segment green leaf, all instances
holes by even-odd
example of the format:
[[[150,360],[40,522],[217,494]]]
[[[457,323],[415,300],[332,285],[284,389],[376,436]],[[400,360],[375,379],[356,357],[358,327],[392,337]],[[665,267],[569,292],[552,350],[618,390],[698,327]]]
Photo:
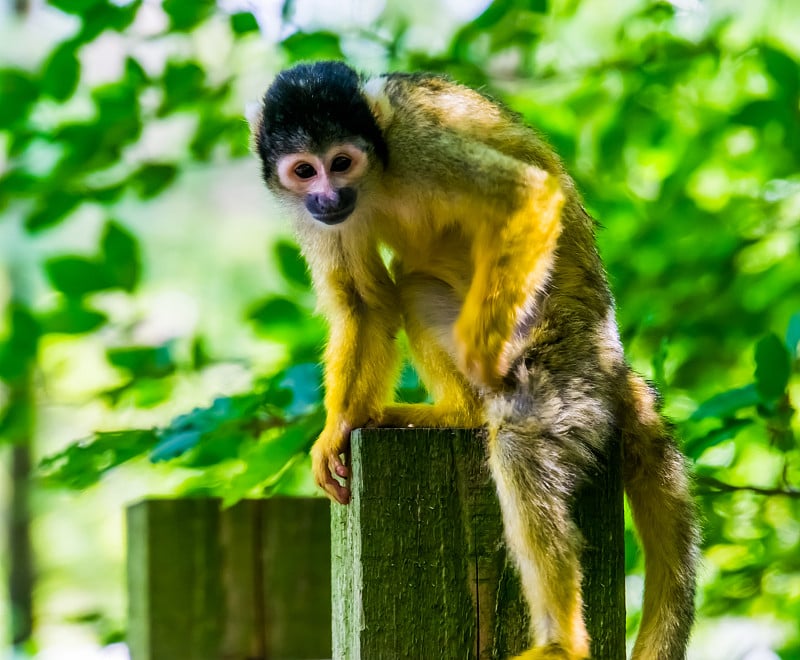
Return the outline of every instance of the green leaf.
[[[257,324],[259,331],[276,338],[285,338],[289,339],[296,338],[298,328],[303,322],[306,314],[292,301],[286,298],[276,296],[268,299],[250,312],[249,318]]]
[[[125,80],[128,85],[139,88],[147,84],[149,78],[145,70],[137,60],[130,56],[126,58],[125,69]]]
[[[139,107],[136,87],[127,80],[102,85],[92,90],[92,97],[98,109],[97,123],[103,125],[114,125],[121,123],[126,127],[139,124],[138,111]]]
[[[778,336],[773,333],[761,339],[756,345],[755,354],[756,367],[755,372],[756,387],[760,395],[765,402],[773,401],[781,397],[785,393],[791,373],[791,362],[789,353],[785,345]]]
[[[123,289],[127,291],[133,291],[139,281],[140,269],[139,248],[136,238],[117,222],[109,221],[106,226],[101,241],[101,249],[104,267],[109,284]]]
[[[733,438],[744,428],[753,424],[753,419],[728,419],[722,427],[714,429],[702,437],[696,438],[686,443],[684,451],[687,456],[693,459],[699,458],[703,452],[710,448]]]
[[[177,169],[174,165],[152,163],[143,166],[129,178],[129,182],[141,198],[148,199],[157,196],[173,182],[177,174]]]
[[[8,308],[8,321],[9,331],[8,336],[4,342],[0,342],[0,378],[7,381],[12,381],[23,376],[31,362],[35,359],[38,348],[38,342],[41,332],[39,324],[28,308],[13,301]]]
[[[751,384],[746,386],[721,393],[702,403],[691,416],[691,420],[699,420],[709,418],[725,419],[742,409],[757,405],[762,401],[755,384]]]
[[[83,201],[81,197],[72,193],[61,190],[55,190],[40,199],[37,205],[25,220],[25,226],[28,231],[35,232],[54,225],[61,221]]]
[[[151,462],[158,462],[172,459],[183,454],[191,448],[197,445],[201,438],[202,432],[198,430],[190,430],[164,434],[161,441],[155,446],[150,455]]]
[[[177,109],[186,104],[196,104],[208,94],[205,85],[205,73],[199,65],[193,62],[178,63],[170,60],[165,69],[162,80],[164,91],[164,98],[158,114],[162,116]]]
[[[168,345],[152,347],[143,346],[108,349],[107,354],[109,362],[116,367],[128,370],[136,378],[150,378],[157,379],[162,378],[174,372],[175,368],[170,349]]]
[[[92,122],[85,124],[66,124],[54,131],[54,139],[64,146],[66,154],[58,166],[58,171],[66,176],[77,170],[87,170],[96,169],[112,164],[115,157],[114,153],[102,146],[105,139],[105,127],[102,123]]]
[[[774,82],[776,95],[791,101],[796,100],[800,91],[800,66],[797,61],[786,53],[771,46],[762,45],[761,50],[765,68]]]
[[[71,42],[65,42],[56,48],[45,63],[41,75],[41,86],[42,92],[59,101],[64,101],[74,93],[80,76],[80,67],[76,52],[76,45]]]
[[[74,334],[83,334],[91,332],[100,327],[106,320],[106,316],[99,312],[84,307],[72,299],[67,299],[63,305],[43,317],[42,322],[44,332],[49,333]]]
[[[53,286],[70,298],[78,298],[87,294],[108,288],[110,283],[103,265],[91,259],[77,256],[62,256],[46,260],[44,265],[47,276]]]
[[[30,108],[39,96],[39,90],[36,83],[27,72],[15,69],[0,69],[0,110],[0,129],[8,128],[26,117]]]
[[[274,252],[278,268],[280,272],[287,281],[301,288],[308,290],[311,286],[311,282],[306,263],[301,254],[296,244],[288,241],[280,240],[274,245]]]
[[[298,454],[305,452],[316,435],[316,429],[310,430],[308,425],[300,423],[289,427],[280,435],[253,445],[243,457],[248,469],[232,478],[225,494],[225,504],[229,505],[235,501],[256,491],[267,487],[272,480],[273,482]]]
[[[104,4],[107,0],[48,0],[48,3],[52,6],[66,13],[81,15],[85,14],[88,10],[97,5]]]
[[[281,42],[281,46],[287,53],[291,61],[323,59],[330,60],[340,60],[345,59],[341,47],[339,36],[331,32],[319,31],[311,33],[296,32]]]
[[[277,383],[278,388],[290,391],[292,396],[290,401],[281,406],[287,415],[292,416],[307,414],[318,408],[322,402],[322,370],[320,365],[316,363],[305,363],[294,365],[285,370],[280,377]]]
[[[238,117],[233,118],[220,115],[214,112],[204,111],[199,114],[200,120],[190,146],[191,153],[198,160],[208,160],[215,149],[227,144],[233,157],[247,155],[249,140],[249,126]]]
[[[252,442],[252,438],[248,433],[231,431],[232,432],[216,432],[204,435],[196,445],[190,448],[181,458],[180,464],[191,468],[206,468],[238,457],[241,446],[247,442]]]
[[[232,14],[230,18],[231,28],[234,33],[238,35],[259,31],[259,26],[255,17],[251,12],[241,12]]]
[[[785,341],[786,345],[789,350],[790,354],[796,358],[800,358],[800,313],[796,313],[791,318],[787,329]]]
[[[221,397],[216,399],[211,406],[204,408],[197,408],[174,419],[167,428],[160,432],[160,441],[151,454],[151,461],[167,460],[182,456],[182,464],[198,467],[207,466],[233,457],[237,454],[239,444],[253,436],[249,426],[255,422],[262,423],[266,422],[264,415],[263,398],[262,394],[248,394],[231,397]]]
[[[111,2],[105,1],[97,2],[86,11],[81,13],[82,23],[81,31],[76,38],[85,43],[93,40],[103,32],[107,30],[121,31],[129,27],[135,18],[143,0],[133,0],[132,2],[122,3],[112,0]]]
[[[117,183],[107,186],[95,188],[87,191],[87,196],[102,204],[108,204],[117,200],[121,196],[125,189],[125,185]]]
[[[164,0],[162,5],[164,10],[170,18],[173,30],[178,31],[185,31],[194,27],[206,18],[211,15],[216,6],[215,0]]]
[[[71,445],[64,450],[43,460],[39,466],[39,470],[46,484],[56,486],[64,486],[75,489],[84,489],[96,483],[106,472],[126,462],[142,455],[155,443],[157,436],[153,430],[129,430],[125,431],[97,433],[90,441],[82,441]]]

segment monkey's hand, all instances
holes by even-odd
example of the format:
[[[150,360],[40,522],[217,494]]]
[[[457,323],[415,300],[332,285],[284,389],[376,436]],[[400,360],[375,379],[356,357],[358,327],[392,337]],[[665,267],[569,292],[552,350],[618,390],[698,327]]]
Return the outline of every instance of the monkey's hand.
[[[350,499],[350,491],[349,487],[340,483],[337,479],[347,479],[351,475],[347,464],[349,460],[350,438],[351,427],[343,425],[339,427],[326,427],[312,447],[311,452],[313,474],[317,484],[323,489],[329,498],[341,504],[347,504]]]

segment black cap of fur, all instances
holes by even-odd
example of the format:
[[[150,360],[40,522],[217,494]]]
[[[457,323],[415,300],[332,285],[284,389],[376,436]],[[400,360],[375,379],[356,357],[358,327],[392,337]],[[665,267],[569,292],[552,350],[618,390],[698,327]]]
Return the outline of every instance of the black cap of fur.
[[[263,162],[264,177],[268,180],[273,175],[276,162],[281,155],[303,151],[320,152],[333,145],[358,137],[363,138],[382,162],[386,165],[388,153],[384,139],[372,113],[360,89],[361,79],[355,71],[342,62],[327,61],[298,65],[279,74],[264,96],[261,127],[256,137],[256,145]]]

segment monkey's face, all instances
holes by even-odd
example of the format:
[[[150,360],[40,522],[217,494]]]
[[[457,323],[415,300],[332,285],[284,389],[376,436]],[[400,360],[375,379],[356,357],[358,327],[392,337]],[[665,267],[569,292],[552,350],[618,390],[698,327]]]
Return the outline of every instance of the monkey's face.
[[[276,173],[281,186],[299,200],[314,219],[327,225],[336,225],[347,219],[355,211],[358,195],[358,188],[369,167],[369,155],[362,149],[353,143],[344,143],[332,147],[320,154],[307,152],[293,153],[280,157],[276,164]]]

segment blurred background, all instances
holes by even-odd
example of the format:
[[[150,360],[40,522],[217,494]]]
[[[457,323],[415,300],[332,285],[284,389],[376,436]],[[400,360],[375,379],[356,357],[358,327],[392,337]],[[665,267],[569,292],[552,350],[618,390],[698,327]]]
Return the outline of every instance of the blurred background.
[[[124,506],[145,495],[216,495],[228,502],[271,493],[312,494],[306,453],[321,425],[319,351],[324,334],[304,266],[277,210],[272,206],[250,149],[243,106],[259,98],[276,72],[297,60],[343,58],[365,71],[437,70],[502,99],[542,132],[562,156],[601,227],[598,239],[619,305],[619,318],[630,362],[658,385],[696,475],[696,491],[704,519],[704,557],[691,659],[800,659],[800,377],[800,5],[794,0],[337,0],[3,0],[0,6],[0,590],[0,655],[11,659],[125,659]],[[627,533],[629,631],[634,632],[641,604],[642,560],[631,531]],[[404,368],[398,395],[409,401],[426,397],[412,369]]]

